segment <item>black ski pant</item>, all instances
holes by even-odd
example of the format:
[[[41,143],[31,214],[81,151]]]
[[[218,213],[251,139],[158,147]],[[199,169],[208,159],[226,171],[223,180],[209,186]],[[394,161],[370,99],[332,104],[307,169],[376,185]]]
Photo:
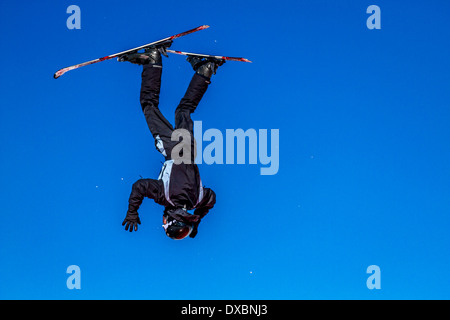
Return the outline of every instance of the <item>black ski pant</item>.
[[[149,128],[155,140],[155,145],[158,151],[163,154],[166,160],[173,159],[172,154],[172,150],[180,141],[172,141],[172,135],[174,129],[170,122],[165,118],[159,109],[159,98],[161,82],[162,66],[148,64],[144,65],[140,95],[140,102]],[[193,129],[193,122],[190,116],[195,110],[207,89],[210,83],[209,79],[195,73],[184,96],[175,111],[175,129],[185,129],[190,133],[191,141],[191,163],[194,163],[195,155],[195,145]]]

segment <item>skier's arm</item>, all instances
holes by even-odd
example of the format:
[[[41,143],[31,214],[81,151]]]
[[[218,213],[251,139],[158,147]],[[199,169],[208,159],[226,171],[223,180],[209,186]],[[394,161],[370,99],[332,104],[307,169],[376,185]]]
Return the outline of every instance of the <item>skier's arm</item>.
[[[121,225],[125,225],[125,230],[133,231],[133,229],[137,232],[137,225],[140,224],[140,218],[139,220],[138,210],[145,196],[155,200],[156,203],[160,202],[161,195],[164,192],[161,183],[161,181],[152,179],[141,179],[133,184],[131,193],[129,198],[129,202],[127,214],[125,219]]]
[[[200,218],[200,220],[194,224],[194,228],[190,235],[191,238],[193,238],[197,235],[198,229],[198,225],[200,224],[201,220],[209,211],[209,210],[213,208],[216,202],[216,196],[213,190],[212,190],[208,188],[203,188],[203,195],[204,195],[202,200],[197,207],[194,212],[194,215],[198,215]]]
[[[194,214],[199,215],[201,219],[202,218],[209,212],[209,210],[213,208],[216,202],[216,195],[214,191],[208,188],[203,188],[203,198],[201,202],[197,205],[197,209],[194,212]]]
[[[161,181],[152,179],[140,179],[133,184],[132,189],[129,200],[128,212],[137,212],[144,198],[145,197],[156,200],[157,203],[161,195],[162,188]]]

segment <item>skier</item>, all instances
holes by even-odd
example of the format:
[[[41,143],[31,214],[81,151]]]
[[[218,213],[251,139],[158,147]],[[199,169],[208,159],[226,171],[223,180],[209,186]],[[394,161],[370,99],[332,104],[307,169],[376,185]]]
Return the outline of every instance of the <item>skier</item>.
[[[216,196],[213,190],[203,187],[198,167],[194,162],[195,154],[195,142],[193,136],[193,123],[191,116],[209,86],[211,76],[224,61],[218,59],[189,56],[186,61],[190,62],[195,72],[187,90],[175,111],[175,130],[171,124],[162,114],[158,108],[162,69],[162,59],[161,54],[167,56],[166,51],[172,41],[147,49],[142,53],[132,53],[119,57],[118,61],[126,61],[143,66],[140,101],[148,126],[155,140],[156,149],[166,158],[158,179],[141,179],[133,184],[126,216],[122,224],[129,232],[137,231],[140,220],[138,210],[145,196],[151,198],[157,203],[164,206],[163,225],[166,235],[173,239],[180,240],[189,237],[194,238],[201,220],[215,204]],[[190,133],[191,141],[191,161],[179,163],[173,160],[180,154],[172,154],[172,150],[180,142],[172,140],[172,133],[178,129],[185,129]],[[195,209],[193,215],[187,211]]]

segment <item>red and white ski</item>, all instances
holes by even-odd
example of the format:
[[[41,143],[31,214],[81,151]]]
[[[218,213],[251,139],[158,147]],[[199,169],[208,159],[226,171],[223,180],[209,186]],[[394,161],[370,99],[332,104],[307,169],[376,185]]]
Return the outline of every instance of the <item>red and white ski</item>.
[[[100,58],[75,65],[58,70],[54,75],[55,80],[65,73],[72,70],[99,62],[112,59],[120,56],[126,54],[144,49],[153,45],[157,45],[163,43],[167,41],[171,41],[177,38],[202,30],[209,28],[209,25],[204,25],[166,38],[138,47],[121,52],[110,55]]]
[[[253,62],[245,58],[237,57],[218,56],[205,54],[201,54],[185,52],[173,50],[166,49],[167,52],[182,55],[191,56],[195,56],[207,58],[211,58],[229,61],[235,61],[248,62],[250,63]]]

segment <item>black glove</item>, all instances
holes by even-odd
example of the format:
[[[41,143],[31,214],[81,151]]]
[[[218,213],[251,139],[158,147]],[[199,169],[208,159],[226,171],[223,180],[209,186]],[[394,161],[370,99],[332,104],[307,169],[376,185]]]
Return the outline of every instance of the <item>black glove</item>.
[[[193,224],[193,229],[189,236],[189,237],[194,238],[195,238],[196,234],[197,236],[198,230],[198,226],[200,222],[200,219],[198,222],[194,223]]]
[[[137,212],[132,213],[128,212],[127,213],[126,217],[124,220],[122,224],[123,227],[125,224],[125,230],[128,231],[132,232],[134,227],[134,231],[138,231],[138,224],[141,224],[139,216]]]

